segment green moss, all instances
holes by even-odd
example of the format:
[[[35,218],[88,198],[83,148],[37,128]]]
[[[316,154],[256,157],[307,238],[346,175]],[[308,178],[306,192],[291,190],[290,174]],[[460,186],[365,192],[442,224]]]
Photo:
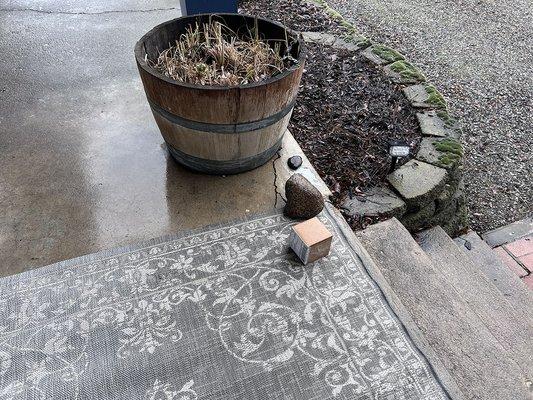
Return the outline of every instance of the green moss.
[[[407,81],[417,81],[421,82],[425,81],[424,75],[410,63],[404,60],[400,60],[395,62],[390,65],[391,70],[399,74],[401,78]]]
[[[463,149],[461,144],[457,140],[448,138],[446,139],[440,140],[433,143],[435,149],[441,152],[456,155],[454,156],[462,157],[463,153]]]
[[[367,38],[363,36],[356,33],[349,33],[343,38],[348,42],[350,42],[355,44],[361,49],[368,47],[372,44],[370,40]]]
[[[371,51],[376,55],[382,59],[389,62],[393,62],[403,60],[405,59],[403,55],[387,46],[379,44],[374,46],[373,46]]]
[[[426,102],[439,108],[446,108],[446,102],[444,98],[441,93],[437,91],[435,87],[431,85],[426,85],[425,88],[427,95],[428,93],[428,98]]]
[[[463,155],[463,149],[461,144],[457,140],[448,138],[446,139],[440,140],[433,143],[434,148],[442,153],[438,160],[441,165],[445,167],[454,165],[460,161]]]
[[[460,160],[461,156],[451,153],[446,153],[446,154],[439,157],[439,163],[443,165],[444,166],[448,166],[452,165],[456,163]]]
[[[449,115],[449,113],[445,110],[438,110],[437,112],[437,116],[444,121],[446,127],[449,128],[453,127],[455,125],[457,121]]]

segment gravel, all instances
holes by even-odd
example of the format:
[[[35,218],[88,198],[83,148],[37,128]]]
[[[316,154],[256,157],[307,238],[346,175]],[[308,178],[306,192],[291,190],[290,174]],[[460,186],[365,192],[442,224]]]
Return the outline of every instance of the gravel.
[[[361,33],[376,41],[387,44],[405,54],[448,99],[451,112],[461,119],[464,131],[463,140],[466,152],[465,169],[466,191],[472,228],[482,232],[520,219],[533,213],[533,23],[533,3],[529,0],[500,1],[478,0],[328,0],[329,4],[357,26]]]

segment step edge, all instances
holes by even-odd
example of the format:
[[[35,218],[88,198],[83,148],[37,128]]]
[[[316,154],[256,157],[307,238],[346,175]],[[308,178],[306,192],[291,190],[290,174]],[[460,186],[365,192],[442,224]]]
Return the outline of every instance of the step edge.
[[[468,233],[457,238],[454,241],[459,248],[471,261],[475,262],[474,256],[476,254],[456,241],[459,239],[466,243],[466,239],[474,246],[478,247],[477,253],[481,253],[485,254],[487,259],[490,259],[490,265],[485,269],[480,269],[483,273],[502,293],[506,297],[510,296],[502,287],[493,281],[493,278],[486,272],[490,269],[496,272],[500,272],[504,275],[505,281],[511,286],[506,289],[520,292],[521,300],[527,301],[526,308],[533,310],[533,291],[530,291],[518,276],[510,270],[489,245],[482,238],[476,231],[469,231]],[[482,265],[487,266],[487,262],[483,262]]]
[[[433,371],[441,385],[451,399],[462,400],[466,398],[453,377],[446,368],[443,362],[431,346],[415,322],[410,313],[390,286],[372,257],[366,249],[358,232],[354,233],[347,225],[341,228],[347,228],[351,233],[353,244],[361,256],[361,260],[366,272],[374,282],[384,297],[405,331],[407,335],[413,342],[428,364]],[[371,226],[374,229],[388,229],[387,220]],[[403,227],[396,218],[391,218],[396,222]]]
[[[522,318],[521,314],[516,311],[515,307],[484,273],[473,275],[468,272],[481,270],[476,263],[466,256],[453,240],[440,226],[435,226],[416,235],[421,239],[420,246],[438,269],[463,303],[472,311],[496,340],[505,349],[506,357],[515,362],[523,372],[526,379],[533,380],[533,352],[528,352],[527,350],[533,336],[533,321]],[[470,291],[459,288],[455,285],[454,279],[458,279],[462,282],[470,282],[474,287],[479,286],[474,297],[469,298]],[[455,277],[451,277],[444,272],[443,264],[449,265],[448,270],[455,270]],[[499,314],[495,314],[483,306],[487,304],[493,304],[499,300],[499,304],[492,308]],[[513,338],[518,341],[518,345],[513,346],[511,341]],[[513,326],[512,330],[504,329]],[[447,262],[444,255],[448,255]],[[530,336],[525,332],[531,332]],[[500,317],[504,318],[500,322]]]
[[[381,227],[372,226],[364,231],[358,232],[357,236],[361,240],[364,247],[371,245],[371,244],[367,242],[377,241],[379,237],[384,237],[388,234],[390,230],[395,229],[401,233],[403,239],[410,241],[410,245],[414,246],[420,250],[420,254],[416,254],[418,258],[422,260],[423,264],[432,268],[432,273],[437,276],[443,277],[442,276],[426,254],[411,236],[409,232],[396,219],[392,219],[379,224]],[[478,336],[473,333],[476,327],[481,328],[486,339],[488,339],[501,351],[503,350],[502,346],[485,326],[478,316],[474,313],[462,299],[453,296],[449,296],[450,299],[461,307],[468,311],[472,319],[472,323],[466,322],[470,320],[465,315],[464,322],[469,326],[468,330],[473,334],[469,337],[479,343]],[[502,353],[503,358],[493,353],[492,355],[494,359],[505,359],[507,365],[512,366],[513,374],[508,376],[514,380],[518,378],[521,385],[517,386],[513,385],[515,394],[520,393],[519,397],[513,397],[513,399],[524,398],[530,399],[526,393],[527,390],[524,386],[527,382],[521,369],[513,359]],[[464,385],[459,387],[461,393],[468,393],[470,397],[479,392],[468,391],[468,385]],[[394,293],[393,298],[397,297],[389,283],[387,278],[378,270],[379,274],[386,283],[386,287],[390,287],[391,292]],[[450,355],[457,357],[460,353],[453,351],[449,341],[447,346],[451,351]],[[437,353],[437,357],[443,362],[447,358],[446,354],[447,350],[444,349],[444,353],[440,357]],[[462,369],[469,363],[462,365],[459,369],[455,371],[455,375],[460,374]],[[415,318],[411,316],[414,315],[411,311],[406,311],[411,321]],[[479,384],[486,380],[479,375],[481,380],[477,381]],[[407,310],[400,299],[398,299],[403,308]],[[451,291],[453,288],[447,283],[445,283]],[[379,264],[379,261],[375,260],[374,265]],[[452,381],[457,382],[454,377],[452,374]],[[376,253],[375,257],[379,257],[379,253]],[[438,337],[434,337],[432,340],[438,339]],[[421,332],[421,335],[425,336],[425,334]],[[442,328],[446,329],[444,324]],[[481,356],[482,352],[477,354]],[[463,356],[469,359],[471,357]],[[386,231],[382,230],[384,229],[389,229]],[[418,325],[416,329],[420,329]],[[482,396],[479,398],[486,398]],[[453,371],[454,367],[451,366]],[[424,340],[428,340],[425,337]]]

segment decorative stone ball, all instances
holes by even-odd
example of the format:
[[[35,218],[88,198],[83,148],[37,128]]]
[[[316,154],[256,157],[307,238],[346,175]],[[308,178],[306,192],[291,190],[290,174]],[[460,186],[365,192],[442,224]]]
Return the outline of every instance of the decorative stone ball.
[[[302,175],[297,173],[293,175],[286,181],[285,190],[287,201],[284,210],[284,214],[290,218],[305,219],[311,218],[319,214],[324,207],[324,200],[319,190],[315,187]]]

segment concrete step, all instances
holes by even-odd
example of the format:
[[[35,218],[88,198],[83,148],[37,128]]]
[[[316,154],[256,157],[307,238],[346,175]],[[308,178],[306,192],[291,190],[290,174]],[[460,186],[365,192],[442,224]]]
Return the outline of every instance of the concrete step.
[[[503,348],[507,357],[518,364],[526,379],[533,382],[533,319],[524,316],[517,310],[517,306],[507,299],[490,280],[485,274],[481,273],[477,262],[470,260],[444,231],[441,227],[438,226],[417,234],[419,244],[446,280],[453,288],[455,294],[475,313],[492,335],[496,338]]]
[[[524,219],[496,229],[483,233],[482,236],[483,240],[492,248],[512,242],[533,232],[533,217],[529,217]]]
[[[533,321],[533,292],[529,290],[519,277],[508,267],[504,263],[485,241],[475,232],[472,231],[454,240],[460,250],[464,252],[470,260],[476,264],[480,270],[516,308],[521,313],[523,317],[530,317]]]
[[[388,290],[384,293],[392,304],[400,302],[407,315],[400,315],[403,320],[412,321],[416,328],[414,334],[419,343],[425,344],[429,347],[421,347],[431,363],[437,366],[436,370],[438,374],[442,372],[439,366],[443,366],[451,379],[451,384],[457,384],[458,393],[452,393],[452,398],[463,396],[468,399],[504,400],[531,399],[527,379],[517,362],[507,356],[507,351],[488,329],[478,315],[462,300],[446,277],[414,240],[406,229],[395,218],[370,227],[358,234],[366,249],[376,264],[378,283],[385,283]],[[408,332],[410,324],[406,324]]]

